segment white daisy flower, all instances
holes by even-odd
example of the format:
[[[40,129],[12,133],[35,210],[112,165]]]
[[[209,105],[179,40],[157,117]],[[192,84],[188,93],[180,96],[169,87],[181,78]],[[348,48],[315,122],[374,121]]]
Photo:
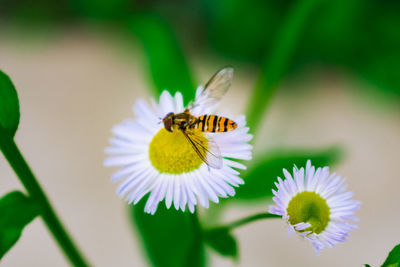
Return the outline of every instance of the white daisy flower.
[[[302,167],[299,171],[296,166],[293,169],[293,178],[287,170],[283,169],[285,181],[278,177],[278,183],[275,184],[278,190],[272,190],[274,195],[273,200],[276,203],[268,209],[270,213],[280,215],[289,224],[289,234],[296,232],[311,242],[317,253],[325,247],[332,247],[340,242],[344,242],[350,231],[358,227],[347,221],[359,221],[353,215],[356,210],[360,208],[360,202],[352,200],[353,193],[345,191],[346,187],[344,179],[334,173],[330,175],[328,167],[318,168],[315,172],[315,167],[311,165],[311,161],[308,159],[305,173]]]
[[[147,194],[151,193],[145,207],[145,212],[154,214],[159,203],[165,199],[166,208],[170,208],[173,202],[175,208],[185,211],[186,205],[192,214],[198,203],[205,208],[209,208],[209,200],[218,203],[219,197],[226,198],[235,194],[234,188],[244,183],[236,169],[246,169],[245,165],[234,160],[250,160],[252,156],[251,152],[252,146],[247,143],[253,138],[248,132],[244,114],[233,119],[237,125],[236,129],[228,132],[210,133],[198,131],[195,134],[204,139],[210,145],[213,141],[218,147],[222,157],[221,164],[218,168],[210,168],[196,153],[192,146],[179,130],[171,132],[167,131],[160,119],[164,118],[169,112],[181,113],[185,110],[181,93],[177,92],[173,98],[168,91],[163,91],[158,104],[153,100],[151,106],[142,100],[138,100],[133,109],[136,116],[135,120],[129,119],[116,126],[112,129],[114,137],[110,139],[111,146],[104,151],[110,155],[103,163],[107,166],[119,166],[123,167],[112,175],[111,181],[121,181],[116,192],[130,203],[135,204]],[[213,114],[214,105],[197,105],[190,110],[191,114],[197,117],[206,114]],[[196,98],[204,98],[204,88],[200,86],[197,90]]]

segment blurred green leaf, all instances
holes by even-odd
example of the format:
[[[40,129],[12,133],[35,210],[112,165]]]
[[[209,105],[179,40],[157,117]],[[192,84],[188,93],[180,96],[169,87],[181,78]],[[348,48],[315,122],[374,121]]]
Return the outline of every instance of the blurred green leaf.
[[[307,29],[307,25],[311,24],[311,14],[316,10],[321,1],[313,0],[297,0],[290,9],[288,13],[283,21],[270,49],[267,54],[263,59],[261,71],[256,85],[251,96],[250,101],[251,105],[248,105],[247,116],[248,124],[253,131],[256,132],[262,118],[272,99],[279,84],[287,73],[288,69],[291,65],[298,48],[298,44],[304,31]]]
[[[156,93],[159,94],[166,89],[173,94],[179,90],[183,95],[186,103],[194,97],[195,86],[191,77],[188,65],[182,50],[174,33],[168,23],[159,17],[152,15],[138,15],[129,21],[129,28],[139,39],[142,43],[147,56],[153,82],[156,89]]]
[[[222,0],[218,1],[208,0],[203,1],[199,1],[204,12],[205,20],[206,35],[211,46],[221,54],[225,56],[245,61],[260,62],[270,47],[270,42],[272,36],[276,36],[276,29],[279,29],[279,25],[284,19],[285,10],[288,3],[282,1],[246,0],[248,1],[236,0]],[[240,23],[237,23],[238,17],[240,13]]]
[[[67,6],[63,8],[65,9],[69,8],[73,13],[80,15],[78,16],[87,17],[91,19],[111,19],[118,20],[130,13],[134,5],[135,1],[129,0],[69,0]]]
[[[314,15],[313,20],[318,22],[313,24],[304,32],[292,70],[298,73],[299,69],[322,61],[326,65],[338,67],[340,71],[350,71],[360,76],[366,81],[374,85],[375,92],[380,92],[392,99],[400,100],[400,77],[399,73],[400,61],[400,55],[398,47],[400,46],[400,37],[398,30],[400,23],[398,16],[400,9],[400,1],[390,1],[384,2],[375,0],[371,1],[353,0],[340,0],[336,1],[327,1],[323,2],[320,9]]]
[[[284,168],[290,171],[295,164],[298,168],[305,166],[308,159],[310,159],[313,165],[317,167],[330,166],[335,163],[341,158],[342,150],[336,146],[322,151],[283,151],[272,153],[270,152],[263,156],[258,157],[260,160],[251,167],[243,175],[245,183],[244,185],[238,188],[236,195],[232,200],[242,201],[245,200],[257,200],[273,196],[271,190],[274,186],[274,182],[277,181],[278,176],[282,177]]]
[[[207,231],[204,236],[206,243],[219,253],[224,256],[229,256],[235,258],[237,258],[238,250],[236,239],[232,236],[229,230],[229,228],[225,227],[220,227],[222,228],[218,228]]]
[[[4,130],[8,135],[14,136],[17,130],[19,122],[20,117],[18,96],[15,88],[11,80],[5,73],[0,70],[0,130]]]
[[[131,208],[132,221],[136,223],[137,229],[143,242],[144,246],[153,266],[162,267],[182,267],[191,266],[196,267],[205,265],[204,245],[201,231],[197,216],[188,212],[177,211],[172,208],[167,210],[163,201],[159,206],[154,215],[144,213],[144,206],[146,201],[143,200],[135,206]]]
[[[399,29],[400,23],[398,16],[400,9],[400,1],[383,1],[374,0],[370,1],[354,0],[318,1],[310,14],[313,23],[307,23],[300,36],[282,35],[282,45],[279,41],[285,24],[289,25],[287,33],[302,25],[299,20],[304,14],[305,9],[298,9],[299,13],[286,16],[291,7],[295,7],[296,1],[223,0],[218,2],[207,0],[203,2],[207,41],[220,53],[228,57],[253,62],[260,66],[267,55],[271,66],[265,79],[259,81],[259,87],[266,93],[275,86],[276,77],[280,80],[290,74],[302,74],[304,70],[308,71],[312,65],[320,70],[322,64],[325,68],[354,73],[373,85],[376,93],[381,93],[391,99],[400,100],[400,55],[399,51],[400,41]],[[264,97],[259,97],[258,93],[251,101],[252,105],[256,107],[249,120],[251,126],[258,126],[253,121],[253,116],[263,116],[255,103],[263,101]],[[297,1],[301,5],[307,6],[311,1]],[[236,23],[238,14],[240,14],[240,24]],[[288,37],[293,39],[288,42],[284,39]],[[279,53],[287,49],[288,53]],[[285,60],[291,54],[290,61]],[[277,64],[273,62],[278,59]]]
[[[13,191],[4,196],[0,200],[0,259],[4,256],[9,249],[18,241],[25,226],[29,224],[39,213],[38,206],[30,199],[22,193],[18,191]]]
[[[399,267],[400,265],[400,244],[399,244],[395,246],[389,254],[387,258],[383,264],[382,267]]]

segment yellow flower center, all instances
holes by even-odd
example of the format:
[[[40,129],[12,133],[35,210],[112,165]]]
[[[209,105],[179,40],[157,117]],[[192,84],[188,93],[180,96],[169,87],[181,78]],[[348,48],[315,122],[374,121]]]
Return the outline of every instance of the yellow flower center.
[[[325,229],[329,222],[330,210],[328,205],[325,199],[318,194],[314,192],[306,191],[299,193],[294,197],[290,200],[287,210],[290,224],[294,225],[303,222],[312,224],[311,226],[301,231],[311,231],[314,233],[319,234]]]
[[[192,171],[200,167],[203,162],[186,138],[179,130],[177,130],[170,132],[163,128],[154,136],[150,144],[149,153],[150,160],[155,168],[162,173],[179,174]],[[199,138],[204,141],[203,144],[207,144],[207,140],[202,132],[197,131],[193,133]]]

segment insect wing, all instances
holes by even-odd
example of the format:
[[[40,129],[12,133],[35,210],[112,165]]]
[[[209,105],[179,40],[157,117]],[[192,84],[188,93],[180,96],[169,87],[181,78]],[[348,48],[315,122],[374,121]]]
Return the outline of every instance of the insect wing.
[[[201,159],[204,162],[209,166],[213,168],[218,169],[222,168],[222,157],[218,146],[215,142],[211,137],[207,137],[207,145],[204,139],[200,138],[196,135],[188,131],[181,131],[193,148],[197,154]]]
[[[198,106],[212,106],[222,99],[223,96],[227,91],[232,83],[233,74],[234,70],[230,67],[225,67],[214,74],[204,87],[204,88],[196,98],[196,100],[188,107],[191,109]]]

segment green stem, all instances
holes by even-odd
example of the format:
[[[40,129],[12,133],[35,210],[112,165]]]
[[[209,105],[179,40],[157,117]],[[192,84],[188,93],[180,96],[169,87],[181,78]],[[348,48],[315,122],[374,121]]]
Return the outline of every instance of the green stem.
[[[252,96],[250,100],[250,104],[247,111],[248,119],[248,123],[253,132],[255,133],[266,110],[269,105],[282,78],[287,70],[289,64],[299,40],[302,32],[306,25],[311,13],[314,9],[319,0],[298,0],[289,13],[278,34],[268,56],[265,59],[259,78]]]
[[[41,208],[41,215],[44,221],[61,248],[70,261],[73,266],[90,266],[81,255],[61,223],[50,204],[47,198],[36,179],[19,150],[13,139],[7,134],[0,129],[0,147],[5,157],[14,170],[31,197],[36,201]]]
[[[251,222],[263,219],[277,218],[281,218],[282,216],[277,215],[263,212],[265,213],[261,213],[253,215],[240,219],[229,224],[226,227],[230,229],[233,229]]]
[[[205,230],[205,232],[211,232],[215,230],[220,230],[222,229],[227,230],[231,230],[233,229],[249,223],[255,221],[263,219],[278,218],[282,218],[282,216],[268,213],[262,212],[264,213],[261,213],[253,215],[237,220],[226,225],[215,227],[208,229]]]

